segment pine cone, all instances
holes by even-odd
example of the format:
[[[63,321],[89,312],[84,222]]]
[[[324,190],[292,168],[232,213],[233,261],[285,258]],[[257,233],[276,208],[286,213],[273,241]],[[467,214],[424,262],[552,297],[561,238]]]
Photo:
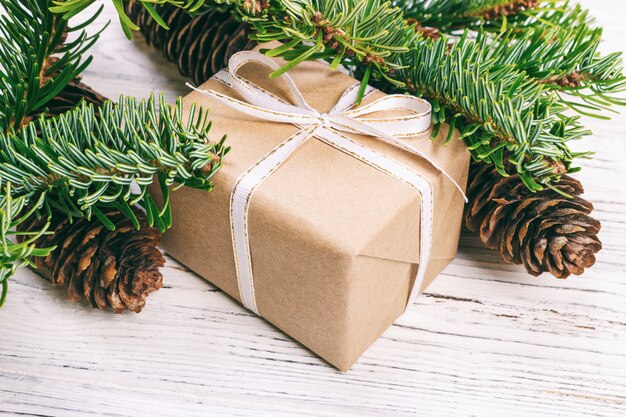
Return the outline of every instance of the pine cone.
[[[182,75],[189,78],[198,85],[204,82],[221,69],[227,66],[229,58],[235,53],[244,50],[252,49],[255,43],[247,38],[251,31],[247,23],[238,22],[231,12],[214,9],[196,16],[191,15],[180,8],[169,4],[155,5],[156,9],[170,29],[166,30],[155,21],[141,4],[135,0],[131,0],[126,3],[126,11],[132,21],[138,25],[147,42],[156,48],[163,51],[165,57],[176,64]]]
[[[89,300],[92,306],[103,310],[110,306],[117,314],[127,311],[140,312],[144,306],[147,295],[162,287],[162,276],[158,269],[163,266],[165,261],[161,252],[157,249],[161,236],[157,229],[147,227],[146,217],[142,211],[133,209],[141,224],[141,230],[136,230],[129,219],[118,211],[111,211],[104,214],[117,226],[115,232],[108,229],[98,220],[76,219],[70,224],[67,217],[58,211],[53,213],[50,228],[54,233],[40,237],[36,243],[38,247],[57,247],[47,257],[33,259],[38,272],[55,285],[63,285],[67,288],[69,300],[76,301],[84,297]],[[40,230],[47,220],[45,215],[41,217],[33,216],[30,220],[20,225],[20,230]]]
[[[593,208],[590,202],[580,197],[583,192],[583,188],[580,182],[565,174],[555,187],[573,197],[568,198],[549,188],[533,193],[527,189],[517,174],[503,178],[492,166],[472,161],[469,186],[467,194],[470,202],[465,211],[465,224],[468,229],[478,235],[482,242],[489,248],[498,250],[507,263],[523,264],[531,275],[537,276],[546,271],[558,278],[566,278],[571,274],[579,275],[595,263],[595,254],[603,247],[597,235],[601,226],[599,221],[589,216]]]

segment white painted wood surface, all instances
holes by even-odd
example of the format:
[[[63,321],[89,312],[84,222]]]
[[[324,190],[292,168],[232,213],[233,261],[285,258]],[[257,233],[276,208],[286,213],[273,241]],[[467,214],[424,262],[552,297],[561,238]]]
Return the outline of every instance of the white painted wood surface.
[[[583,276],[560,281],[547,276],[531,278],[519,267],[506,265],[471,237],[463,237],[459,257],[433,285],[346,375],[338,372],[261,319],[251,315],[225,295],[169,258],[164,272],[166,287],[149,297],[148,306],[141,314],[116,315],[65,302],[64,295],[31,272],[23,269],[11,282],[8,304],[0,312],[0,415],[72,416],[77,415],[154,416],[409,416],[547,416],[626,416],[626,194],[623,183],[626,178],[626,116],[620,114],[612,123],[588,121],[596,135],[577,145],[598,152],[594,159],[585,163],[581,177],[588,190],[586,195],[596,206],[595,215],[604,223],[601,235],[604,245],[596,266]],[[169,99],[188,92],[176,70],[141,42],[127,43],[114,21],[94,50],[95,60],[84,81],[111,98],[121,93],[146,97],[151,90],[164,91]],[[603,51],[624,50],[626,6],[620,0],[586,0],[583,4],[591,9],[606,30]],[[114,16],[109,7],[105,17]]]

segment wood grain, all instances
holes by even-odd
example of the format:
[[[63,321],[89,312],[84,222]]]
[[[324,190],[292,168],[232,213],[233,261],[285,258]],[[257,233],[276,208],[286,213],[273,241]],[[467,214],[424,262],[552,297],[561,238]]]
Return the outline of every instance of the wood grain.
[[[394,326],[371,348],[347,375],[336,371],[285,335],[245,310],[215,288],[169,258],[164,272],[166,287],[150,297],[147,308],[140,315],[117,315],[93,310],[82,304],[67,304],[61,291],[24,269],[11,281],[9,302],[0,312],[0,415],[80,416],[85,415],[133,416],[142,415],[175,416],[207,415],[226,416],[488,416],[626,416],[626,192],[622,189],[626,173],[625,115],[619,115],[611,122],[587,121],[595,136],[575,144],[575,148],[596,150],[595,159],[584,162],[580,176],[603,224],[601,236],[605,246],[595,267],[582,276],[560,281],[546,276],[531,278],[519,267],[502,264],[497,255],[469,236],[463,236],[458,258]],[[95,60],[85,75],[85,82],[111,98],[122,94],[145,97],[152,91],[163,91],[169,101],[187,92],[184,81],[170,64],[140,41],[127,42],[114,20],[94,50]],[[624,50],[626,5],[619,0],[584,1],[606,29],[602,51]],[[113,10],[108,5],[104,17],[115,19]]]

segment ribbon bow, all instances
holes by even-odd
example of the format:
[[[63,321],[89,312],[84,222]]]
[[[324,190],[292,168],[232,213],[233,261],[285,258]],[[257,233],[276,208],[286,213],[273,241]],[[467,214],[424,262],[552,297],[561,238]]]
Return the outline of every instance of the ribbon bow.
[[[229,61],[228,71],[219,73],[214,77],[230,85],[245,101],[236,99],[213,90],[207,92],[200,90],[188,83],[188,86],[197,91],[206,94],[232,108],[248,115],[269,121],[294,124],[300,127],[317,127],[309,136],[326,136],[328,131],[339,131],[349,133],[357,133],[374,137],[423,158],[452,182],[467,201],[464,191],[454,179],[432,159],[417,148],[401,140],[401,138],[416,137],[429,130],[431,123],[431,104],[425,100],[412,96],[395,94],[382,97],[369,104],[354,108],[358,93],[359,83],[347,89],[333,108],[327,113],[320,113],[308,104],[293,80],[287,73],[281,75],[293,97],[296,105],[287,103],[261,88],[247,81],[238,75],[239,68],[248,63],[257,62],[275,70],[281,68],[278,63],[265,55],[251,51],[244,51],[233,55]],[[389,111],[402,111],[410,114],[379,118],[366,118],[370,113]],[[365,95],[375,90],[368,85]]]
[[[253,191],[291,155],[302,143],[314,137],[413,187],[421,196],[420,263],[408,303],[418,294],[430,254],[432,230],[433,200],[433,187],[425,177],[403,164],[375,151],[361,145],[342,133],[355,133],[371,136],[423,158],[452,182],[467,201],[462,189],[455,180],[427,155],[415,147],[403,141],[402,138],[415,137],[429,130],[431,123],[431,106],[426,100],[404,95],[388,95],[360,107],[354,107],[358,95],[359,83],[347,89],[329,113],[321,113],[307,103],[291,77],[286,73],[281,76],[291,93],[295,104],[290,104],[238,75],[239,68],[248,63],[256,62],[275,70],[281,66],[270,58],[257,52],[248,51],[237,53],[230,58],[228,68],[216,74],[213,78],[229,86],[239,94],[243,100],[234,98],[214,90],[206,91],[187,84],[191,88],[240,112],[263,120],[296,125],[300,130],[266,155],[239,178],[231,194],[231,221],[234,253],[241,300],[245,307],[259,314],[254,293],[254,285],[247,223],[249,202]],[[367,116],[373,113],[392,110],[399,114],[383,118]],[[370,94],[374,89],[368,86],[365,93]]]

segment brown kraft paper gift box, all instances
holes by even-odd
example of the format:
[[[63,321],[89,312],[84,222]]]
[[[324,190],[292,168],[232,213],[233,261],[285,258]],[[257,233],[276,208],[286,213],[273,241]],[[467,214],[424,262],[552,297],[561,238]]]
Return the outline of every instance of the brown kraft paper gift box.
[[[284,164],[260,185],[251,198],[248,222],[257,305],[261,316],[342,371],[347,371],[362,354],[404,311],[419,261],[420,196],[407,185],[312,137],[293,153]],[[227,144],[232,147],[215,179],[215,189],[210,193],[183,187],[170,194],[174,226],[164,234],[162,246],[174,258],[240,301],[233,251],[229,211],[230,194],[237,179],[266,153],[299,130],[295,125],[258,120],[231,109],[197,92],[193,92],[183,99],[187,110],[192,103],[210,109],[215,140],[227,133]],[[423,159],[371,137],[353,134],[353,139],[405,164],[426,176],[434,187],[434,213],[431,257],[421,291],[425,289],[456,255],[463,208],[463,198],[452,183]],[[346,89],[358,81],[319,62],[306,62],[289,71],[310,106],[321,112],[329,111]],[[433,141],[428,134],[406,140],[437,161],[463,188],[467,180],[469,154],[456,132],[447,145],[443,143],[449,132],[446,124]],[[281,80],[270,80],[268,68],[252,63],[238,71],[244,78],[287,100],[290,96]],[[210,80],[200,88],[238,97],[237,93],[216,80]],[[366,98],[365,103],[385,95],[377,91]],[[161,203],[160,192],[153,191],[154,197]]]

